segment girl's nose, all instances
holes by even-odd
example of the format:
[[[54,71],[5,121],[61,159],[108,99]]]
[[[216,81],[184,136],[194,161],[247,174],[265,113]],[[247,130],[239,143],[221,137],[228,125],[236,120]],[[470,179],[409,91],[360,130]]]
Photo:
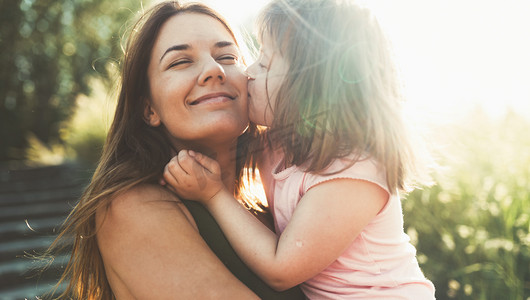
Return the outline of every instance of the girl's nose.
[[[251,80],[255,79],[256,76],[254,71],[256,63],[255,63],[251,65],[246,69],[246,71],[245,72],[249,80]]]

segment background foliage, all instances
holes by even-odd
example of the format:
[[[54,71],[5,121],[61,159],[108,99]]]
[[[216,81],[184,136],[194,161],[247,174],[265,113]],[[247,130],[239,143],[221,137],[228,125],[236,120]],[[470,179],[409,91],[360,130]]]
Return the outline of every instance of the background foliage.
[[[25,151],[29,139],[33,138],[48,146],[64,142],[59,133],[62,122],[69,119],[75,108],[75,99],[80,94],[89,94],[91,90],[89,83],[92,78],[99,78],[109,85],[109,68],[120,56],[120,35],[126,22],[140,6],[141,1],[125,0],[106,1],[102,0],[70,0],[66,1],[46,0],[0,0],[0,46],[1,52],[0,71],[0,161],[25,159]]]
[[[530,139],[529,121],[511,112],[502,119],[491,119],[479,110],[472,113],[464,121],[440,129],[437,144],[443,148],[440,154],[441,171],[436,175],[436,185],[427,189],[414,191],[403,201],[406,229],[416,245],[423,272],[435,283],[437,299],[501,299],[524,300],[530,298]]]

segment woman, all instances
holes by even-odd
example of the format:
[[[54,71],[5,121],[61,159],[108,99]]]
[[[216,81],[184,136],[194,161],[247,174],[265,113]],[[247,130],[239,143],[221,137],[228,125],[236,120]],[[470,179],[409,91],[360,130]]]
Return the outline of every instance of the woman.
[[[74,236],[72,255],[61,281],[71,281],[62,297],[79,299],[255,299],[259,297],[271,299],[295,299],[302,296],[297,289],[284,294],[275,294],[243,266],[228,248],[219,247],[219,234],[215,231],[215,225],[201,209],[186,203],[157,183],[167,162],[182,148],[193,149],[213,156],[221,163],[224,182],[237,197],[244,156],[245,136],[241,136],[248,126],[247,111],[247,79],[244,74],[238,44],[229,26],[219,15],[207,7],[197,4],[182,5],[177,2],[166,2],[156,6],[143,16],[136,25],[128,42],[123,63],[121,87],[115,117],[109,132],[100,162],[90,184],[66,221],[64,229],[52,247],[57,247],[63,239],[70,235]],[[212,242],[203,240],[201,236],[213,235],[216,239]]]

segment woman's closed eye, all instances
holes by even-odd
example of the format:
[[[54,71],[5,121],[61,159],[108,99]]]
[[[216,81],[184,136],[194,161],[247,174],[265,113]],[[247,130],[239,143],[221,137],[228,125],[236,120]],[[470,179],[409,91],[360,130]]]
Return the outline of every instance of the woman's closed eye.
[[[217,60],[221,62],[221,63],[228,64],[233,64],[237,63],[239,59],[238,58],[237,56],[229,55],[226,55],[219,57]]]
[[[192,63],[192,61],[188,59],[182,59],[175,61],[169,64],[168,69],[176,67],[181,67],[186,65]]]

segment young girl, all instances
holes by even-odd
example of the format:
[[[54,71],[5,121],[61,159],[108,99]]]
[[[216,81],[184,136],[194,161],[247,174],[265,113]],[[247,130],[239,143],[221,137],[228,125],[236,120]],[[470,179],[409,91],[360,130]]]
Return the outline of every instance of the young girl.
[[[281,290],[300,284],[308,299],[434,299],[434,285],[423,276],[416,259],[415,250],[404,231],[399,191],[405,190],[414,167],[415,159],[400,112],[400,86],[387,42],[377,22],[367,9],[355,3],[343,0],[273,0],[262,12],[259,35],[262,48],[257,62],[249,68],[250,120],[268,128],[262,136],[262,151],[253,154],[261,175],[274,222],[274,233],[245,210],[223,186],[217,161],[199,153],[183,150],[165,167],[164,178],[181,197],[201,201],[215,218],[240,257],[273,288]]]

